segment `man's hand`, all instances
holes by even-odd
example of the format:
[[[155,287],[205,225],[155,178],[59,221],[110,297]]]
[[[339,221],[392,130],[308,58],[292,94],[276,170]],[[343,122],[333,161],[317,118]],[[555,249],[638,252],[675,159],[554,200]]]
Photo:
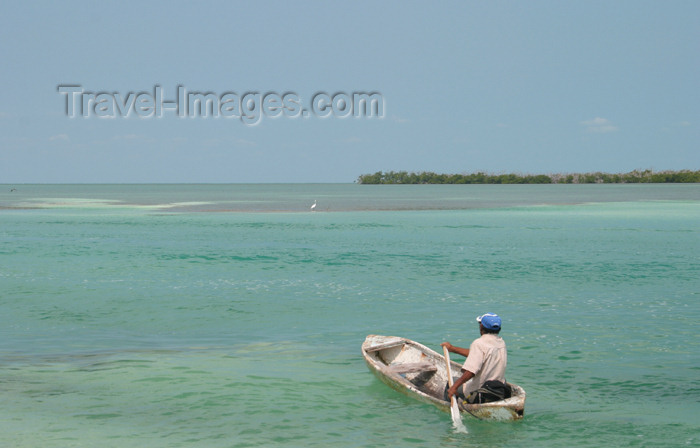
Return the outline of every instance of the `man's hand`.
[[[448,400],[451,400],[452,396],[454,396],[457,392],[457,388],[456,384],[454,385],[448,389],[447,393],[448,397]]]
[[[440,344],[441,346],[447,348],[448,352],[455,353],[462,356],[467,357],[468,357],[469,353],[469,349],[465,349],[460,347],[454,346],[449,342],[448,343],[447,341]]]

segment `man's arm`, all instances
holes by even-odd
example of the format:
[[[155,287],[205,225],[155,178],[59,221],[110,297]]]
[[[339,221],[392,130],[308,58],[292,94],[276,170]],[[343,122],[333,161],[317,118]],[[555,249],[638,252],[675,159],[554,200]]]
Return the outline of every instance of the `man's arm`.
[[[456,382],[454,382],[453,386],[448,389],[448,399],[455,395],[458,389],[465,383],[475,375],[472,372],[467,370]]]
[[[440,346],[446,347],[449,352],[455,353],[465,357],[465,358],[469,356],[469,351],[471,350],[463,348],[454,346],[448,342],[443,342]]]

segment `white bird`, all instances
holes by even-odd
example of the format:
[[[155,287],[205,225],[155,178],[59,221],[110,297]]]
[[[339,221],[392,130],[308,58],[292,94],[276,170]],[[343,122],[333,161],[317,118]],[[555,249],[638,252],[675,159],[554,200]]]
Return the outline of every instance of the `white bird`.
[[[315,200],[313,204],[310,208],[311,211],[315,211],[317,205],[317,201]]]

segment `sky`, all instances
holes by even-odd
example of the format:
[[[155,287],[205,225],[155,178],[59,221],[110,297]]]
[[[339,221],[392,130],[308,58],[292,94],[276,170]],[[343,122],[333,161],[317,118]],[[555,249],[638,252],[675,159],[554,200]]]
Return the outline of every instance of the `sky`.
[[[0,183],[191,183],[354,182],[359,175],[378,171],[522,173],[625,172],[637,169],[700,169],[700,1],[591,0],[475,1],[311,1],[93,2],[68,0],[60,2],[2,2],[0,17]],[[355,98],[375,99],[371,109]]]

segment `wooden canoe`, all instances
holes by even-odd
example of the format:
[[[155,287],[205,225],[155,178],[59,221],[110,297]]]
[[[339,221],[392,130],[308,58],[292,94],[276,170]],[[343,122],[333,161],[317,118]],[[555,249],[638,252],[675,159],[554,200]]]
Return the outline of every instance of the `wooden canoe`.
[[[411,340],[399,337],[374,335],[368,335],[362,346],[362,353],[369,368],[379,379],[391,387],[421,401],[432,404],[449,413],[450,403],[444,399],[444,393],[447,382],[446,366],[443,356],[423,345]],[[464,414],[469,414],[477,418],[487,420],[517,420],[523,418],[526,393],[520,386],[508,382],[512,389],[512,397],[505,400],[482,404],[459,403],[460,411]],[[461,370],[461,365],[451,361],[451,370],[456,377]]]

